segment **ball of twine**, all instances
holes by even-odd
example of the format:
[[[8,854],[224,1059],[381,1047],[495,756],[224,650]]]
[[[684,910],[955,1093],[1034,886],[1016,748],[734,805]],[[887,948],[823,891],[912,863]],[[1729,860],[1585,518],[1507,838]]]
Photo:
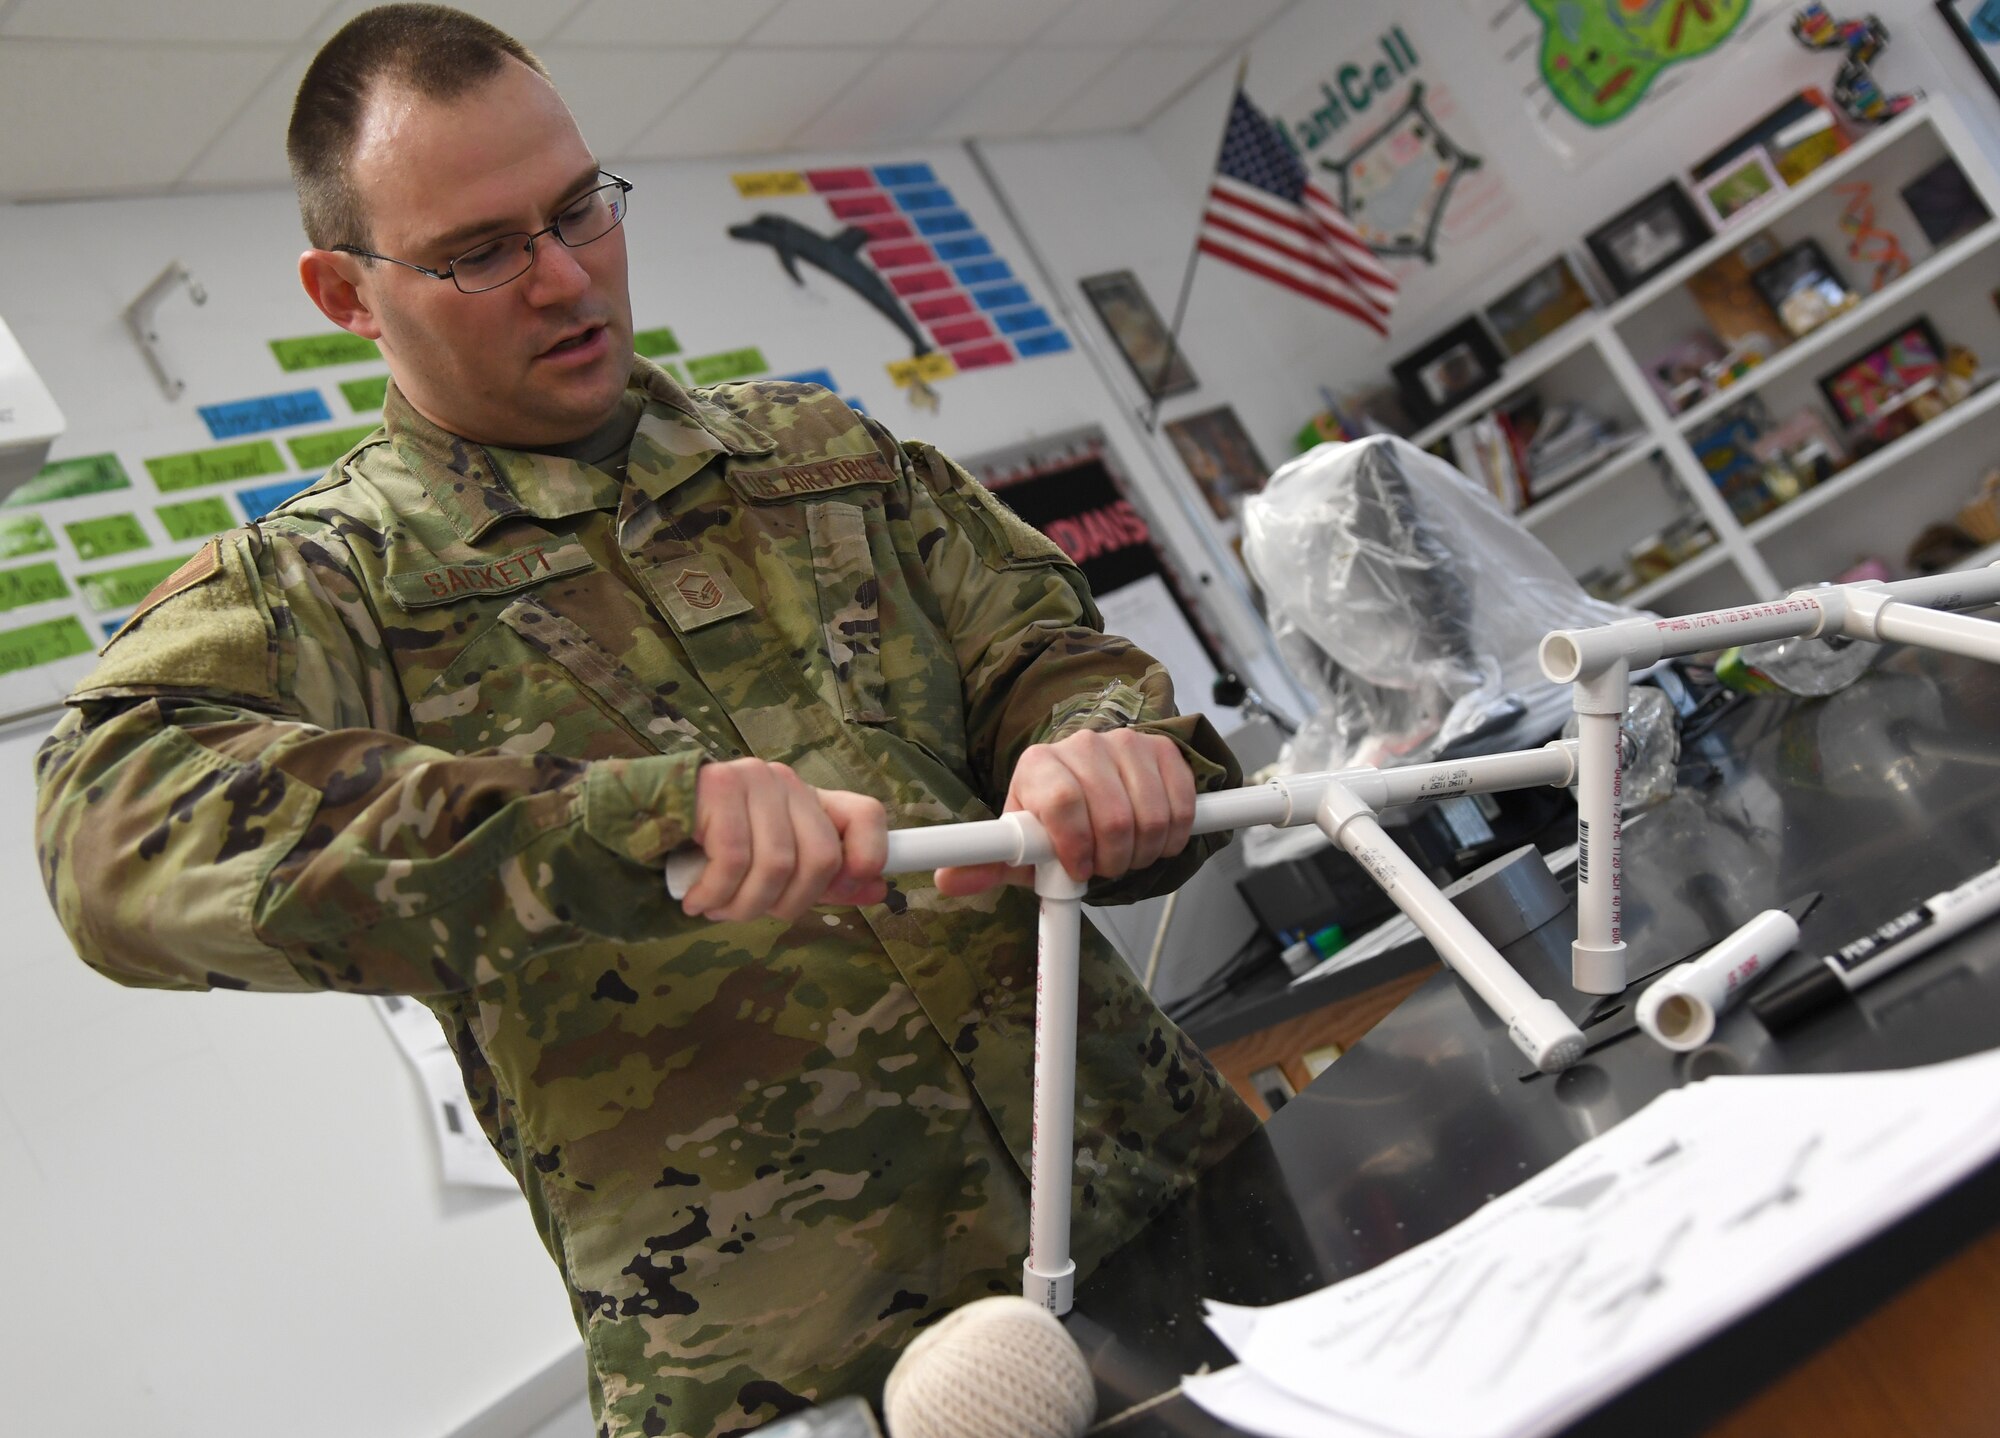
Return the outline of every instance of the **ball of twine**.
[[[1086,1360],[1056,1317],[1023,1297],[984,1298],[956,1311],[918,1335],[898,1361],[884,1385],[883,1410],[891,1438],[1079,1438],[1095,1414],[1095,1390]]]

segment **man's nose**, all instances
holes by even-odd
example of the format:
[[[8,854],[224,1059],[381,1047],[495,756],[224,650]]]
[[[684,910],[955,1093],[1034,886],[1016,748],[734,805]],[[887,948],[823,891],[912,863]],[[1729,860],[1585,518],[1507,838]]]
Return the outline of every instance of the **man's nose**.
[[[567,303],[577,298],[588,288],[590,280],[576,253],[551,233],[534,240],[529,272],[522,282],[531,290],[531,302],[540,305]]]

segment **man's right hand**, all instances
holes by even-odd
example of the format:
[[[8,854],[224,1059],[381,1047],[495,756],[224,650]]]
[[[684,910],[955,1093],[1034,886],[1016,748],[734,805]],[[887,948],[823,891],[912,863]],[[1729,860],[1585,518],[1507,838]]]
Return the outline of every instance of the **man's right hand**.
[[[749,758],[703,764],[698,774],[693,838],[707,856],[706,868],[681,902],[688,916],[733,922],[772,915],[790,923],[818,904],[872,904],[885,898],[886,816],[881,802],[859,793],[811,788],[786,765]]]

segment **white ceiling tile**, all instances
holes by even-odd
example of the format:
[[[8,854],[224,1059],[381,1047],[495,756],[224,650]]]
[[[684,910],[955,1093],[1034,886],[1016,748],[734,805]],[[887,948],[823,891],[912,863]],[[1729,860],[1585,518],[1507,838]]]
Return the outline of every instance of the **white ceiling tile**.
[[[1258,32],[1292,4],[1294,0],[1229,0],[1226,4],[1212,0],[1185,0],[1180,9],[1168,17],[1147,36],[1151,42],[1167,44],[1215,42],[1223,43],[1238,42]]]
[[[562,28],[558,38],[565,44],[583,43],[626,46],[710,46],[731,44],[743,38],[779,4],[780,0],[629,0],[586,0]]]
[[[918,45],[983,44],[1025,44],[1051,18],[1068,7],[1072,0],[963,0],[939,0],[936,6],[904,39],[904,43]]]
[[[819,150],[875,148],[917,142],[930,134],[938,119],[990,76],[1010,55],[1001,47],[956,47],[889,51],[824,110],[791,137],[790,149]]]
[[[808,50],[757,49],[732,51],[630,148],[637,158],[747,154],[782,148],[790,136],[832,102],[875,58],[873,50],[820,48]]]
[[[1159,23],[1182,4],[1182,0],[1074,0],[1073,4],[1035,37],[1037,45],[1060,46],[1088,44],[1128,44],[1147,37]],[[1235,0],[1211,0],[1217,4],[1233,4]]]
[[[0,46],[0,94],[5,94],[9,123],[0,127],[0,195],[82,195],[164,188],[189,165],[210,138],[254,95],[286,55],[279,48],[176,49],[163,54],[158,47],[63,42],[11,41]]]
[[[556,33],[579,7],[580,0],[453,0],[455,7],[477,15],[529,46],[537,47]],[[367,0],[370,6],[380,0]]]
[[[999,138],[1030,134],[1075,97],[1118,58],[1119,52],[1110,46],[1059,50],[1028,49],[1019,53],[957,108],[944,117],[937,129],[942,136]]]
[[[290,182],[284,151],[284,139],[297,89],[312,56],[340,27],[379,0],[341,0],[314,28],[306,43],[294,52],[241,113],[208,143],[178,181],[178,188],[229,187]],[[673,68],[671,61],[661,61],[645,76],[647,88],[620,86],[620,95],[645,94],[651,109],[618,131],[620,139],[629,139],[668,102],[670,96],[658,87]],[[467,0],[467,7],[541,51],[537,32],[551,22],[538,19],[533,27],[513,30],[511,10],[525,10],[525,3],[497,3],[493,0]],[[592,110],[604,130],[619,130],[614,96],[611,101]],[[574,108],[580,94],[596,107],[599,90],[580,81],[569,97]],[[539,14],[560,16],[565,6],[540,3]],[[598,143],[597,132],[578,109],[586,138]],[[617,58],[621,77],[632,70],[622,55]]]
[[[1055,134],[1134,127],[1144,123],[1230,52],[1224,47],[1211,45],[1186,47],[1145,46],[1127,52],[1041,128],[1042,133]]]
[[[148,0],[19,0],[0,22],[0,34],[8,37],[115,41],[167,40],[226,43],[290,43],[306,35],[325,7],[325,0],[176,0],[170,5]]]
[[[548,45],[537,51],[571,110],[586,141],[602,161],[628,152],[633,142],[720,59],[723,52],[715,49],[618,49]]]
[[[285,138],[294,99],[309,57],[297,52],[280,65],[251,101],[200,149],[191,164],[176,178],[179,187],[242,187],[260,184],[288,184],[290,177],[285,151]]]
[[[749,44],[784,46],[818,43],[851,45],[886,44],[899,40],[936,4],[936,0],[785,0],[778,10],[768,17],[749,38]]]

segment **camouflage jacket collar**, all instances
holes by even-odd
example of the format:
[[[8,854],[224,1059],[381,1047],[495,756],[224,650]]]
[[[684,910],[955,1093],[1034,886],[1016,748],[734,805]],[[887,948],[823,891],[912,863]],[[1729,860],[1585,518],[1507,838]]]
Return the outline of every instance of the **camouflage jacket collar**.
[[[621,481],[593,465],[546,454],[479,445],[449,433],[420,415],[391,383],[384,402],[384,426],[397,455],[416,478],[462,540],[474,543],[498,521],[524,515],[549,521],[620,504]],[[660,367],[636,358],[630,384],[645,393],[647,401],[628,457],[630,481],[655,499],[700,470],[718,454],[757,455],[772,453],[776,445],[767,435],[738,416],[681,388]]]

